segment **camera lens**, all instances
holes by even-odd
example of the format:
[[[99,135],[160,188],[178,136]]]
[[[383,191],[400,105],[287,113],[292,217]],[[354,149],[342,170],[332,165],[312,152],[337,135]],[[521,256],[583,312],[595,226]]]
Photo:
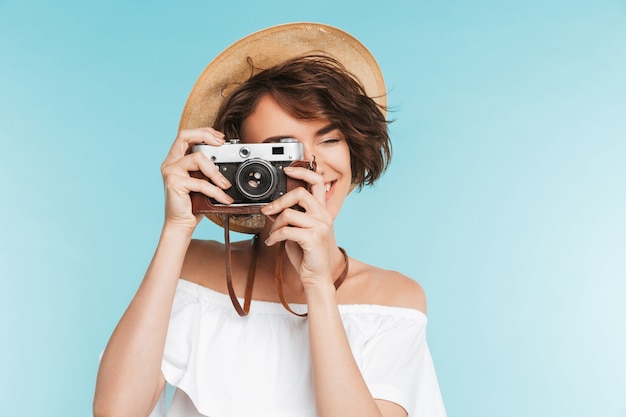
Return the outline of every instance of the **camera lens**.
[[[267,161],[260,159],[252,159],[241,164],[235,176],[235,182],[239,190],[244,196],[253,201],[263,200],[271,195],[276,187],[277,179],[276,169]]]

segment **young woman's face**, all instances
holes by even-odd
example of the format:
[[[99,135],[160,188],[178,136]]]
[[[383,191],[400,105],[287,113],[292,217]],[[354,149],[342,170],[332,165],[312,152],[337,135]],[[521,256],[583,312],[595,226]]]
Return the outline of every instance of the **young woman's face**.
[[[310,160],[314,155],[317,166],[316,172],[322,176],[326,190],[326,207],[333,217],[337,216],[345,198],[350,191],[352,178],[349,147],[344,135],[333,125],[327,120],[302,120],[294,118],[281,107],[270,94],[266,94],[260,100],[256,108],[245,121],[242,127],[242,138],[245,142],[252,143],[272,142],[282,138],[295,138],[304,145],[304,160]]]

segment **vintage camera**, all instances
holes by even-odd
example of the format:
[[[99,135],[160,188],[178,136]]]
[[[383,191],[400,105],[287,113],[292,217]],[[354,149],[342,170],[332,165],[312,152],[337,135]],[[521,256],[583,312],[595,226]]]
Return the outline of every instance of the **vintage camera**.
[[[201,144],[193,146],[192,152],[202,152],[216,165],[224,177],[228,179],[232,185],[229,189],[223,190],[235,201],[229,205],[225,205],[200,193],[191,193],[192,205],[192,211],[196,214],[216,213],[233,214],[244,214],[259,213],[262,206],[278,198],[295,188],[302,186],[308,189],[308,183],[288,177],[282,170],[288,166],[298,166],[314,169],[313,162],[303,161],[303,145],[294,138],[284,138],[277,142],[267,143],[240,143],[238,139],[233,139],[220,146],[213,146]],[[192,177],[204,179],[209,179],[198,171],[190,172]]]

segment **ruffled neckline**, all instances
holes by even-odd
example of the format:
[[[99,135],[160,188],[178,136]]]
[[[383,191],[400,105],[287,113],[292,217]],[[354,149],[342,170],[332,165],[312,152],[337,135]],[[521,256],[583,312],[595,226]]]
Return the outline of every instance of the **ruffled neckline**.
[[[339,304],[339,310],[342,315],[362,314],[388,315],[397,317],[410,318],[421,320],[426,320],[426,315],[422,312],[415,309],[400,307],[371,304]],[[180,278],[178,284],[178,289],[188,296],[216,307],[225,308],[235,311],[228,295],[193,282]],[[280,303],[276,302],[257,300],[252,299],[251,303],[250,314],[267,314],[291,317],[301,321],[302,318],[295,316],[286,310]],[[296,313],[305,313],[308,308],[306,304],[292,303],[288,304]],[[240,302],[243,302],[243,298],[239,298]]]

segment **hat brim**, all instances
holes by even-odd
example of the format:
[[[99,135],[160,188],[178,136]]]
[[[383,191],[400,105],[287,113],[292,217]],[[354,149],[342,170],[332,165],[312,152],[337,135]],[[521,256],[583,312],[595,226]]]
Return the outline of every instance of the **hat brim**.
[[[363,86],[367,95],[385,109],[386,103],[385,87],[382,73],[374,57],[364,45],[351,35],[335,27],[317,23],[291,23],[271,27],[244,37],[227,48],[211,61],[201,74],[191,91],[181,117],[179,129],[184,129],[213,126],[217,112],[222,102],[232,90],[248,80],[256,71],[272,67],[293,58],[310,54],[322,54],[337,59]],[[231,230],[244,233],[258,233],[264,228],[265,217],[260,214],[243,218],[231,217],[230,224]],[[207,217],[217,224],[223,227],[223,217],[208,215]]]

